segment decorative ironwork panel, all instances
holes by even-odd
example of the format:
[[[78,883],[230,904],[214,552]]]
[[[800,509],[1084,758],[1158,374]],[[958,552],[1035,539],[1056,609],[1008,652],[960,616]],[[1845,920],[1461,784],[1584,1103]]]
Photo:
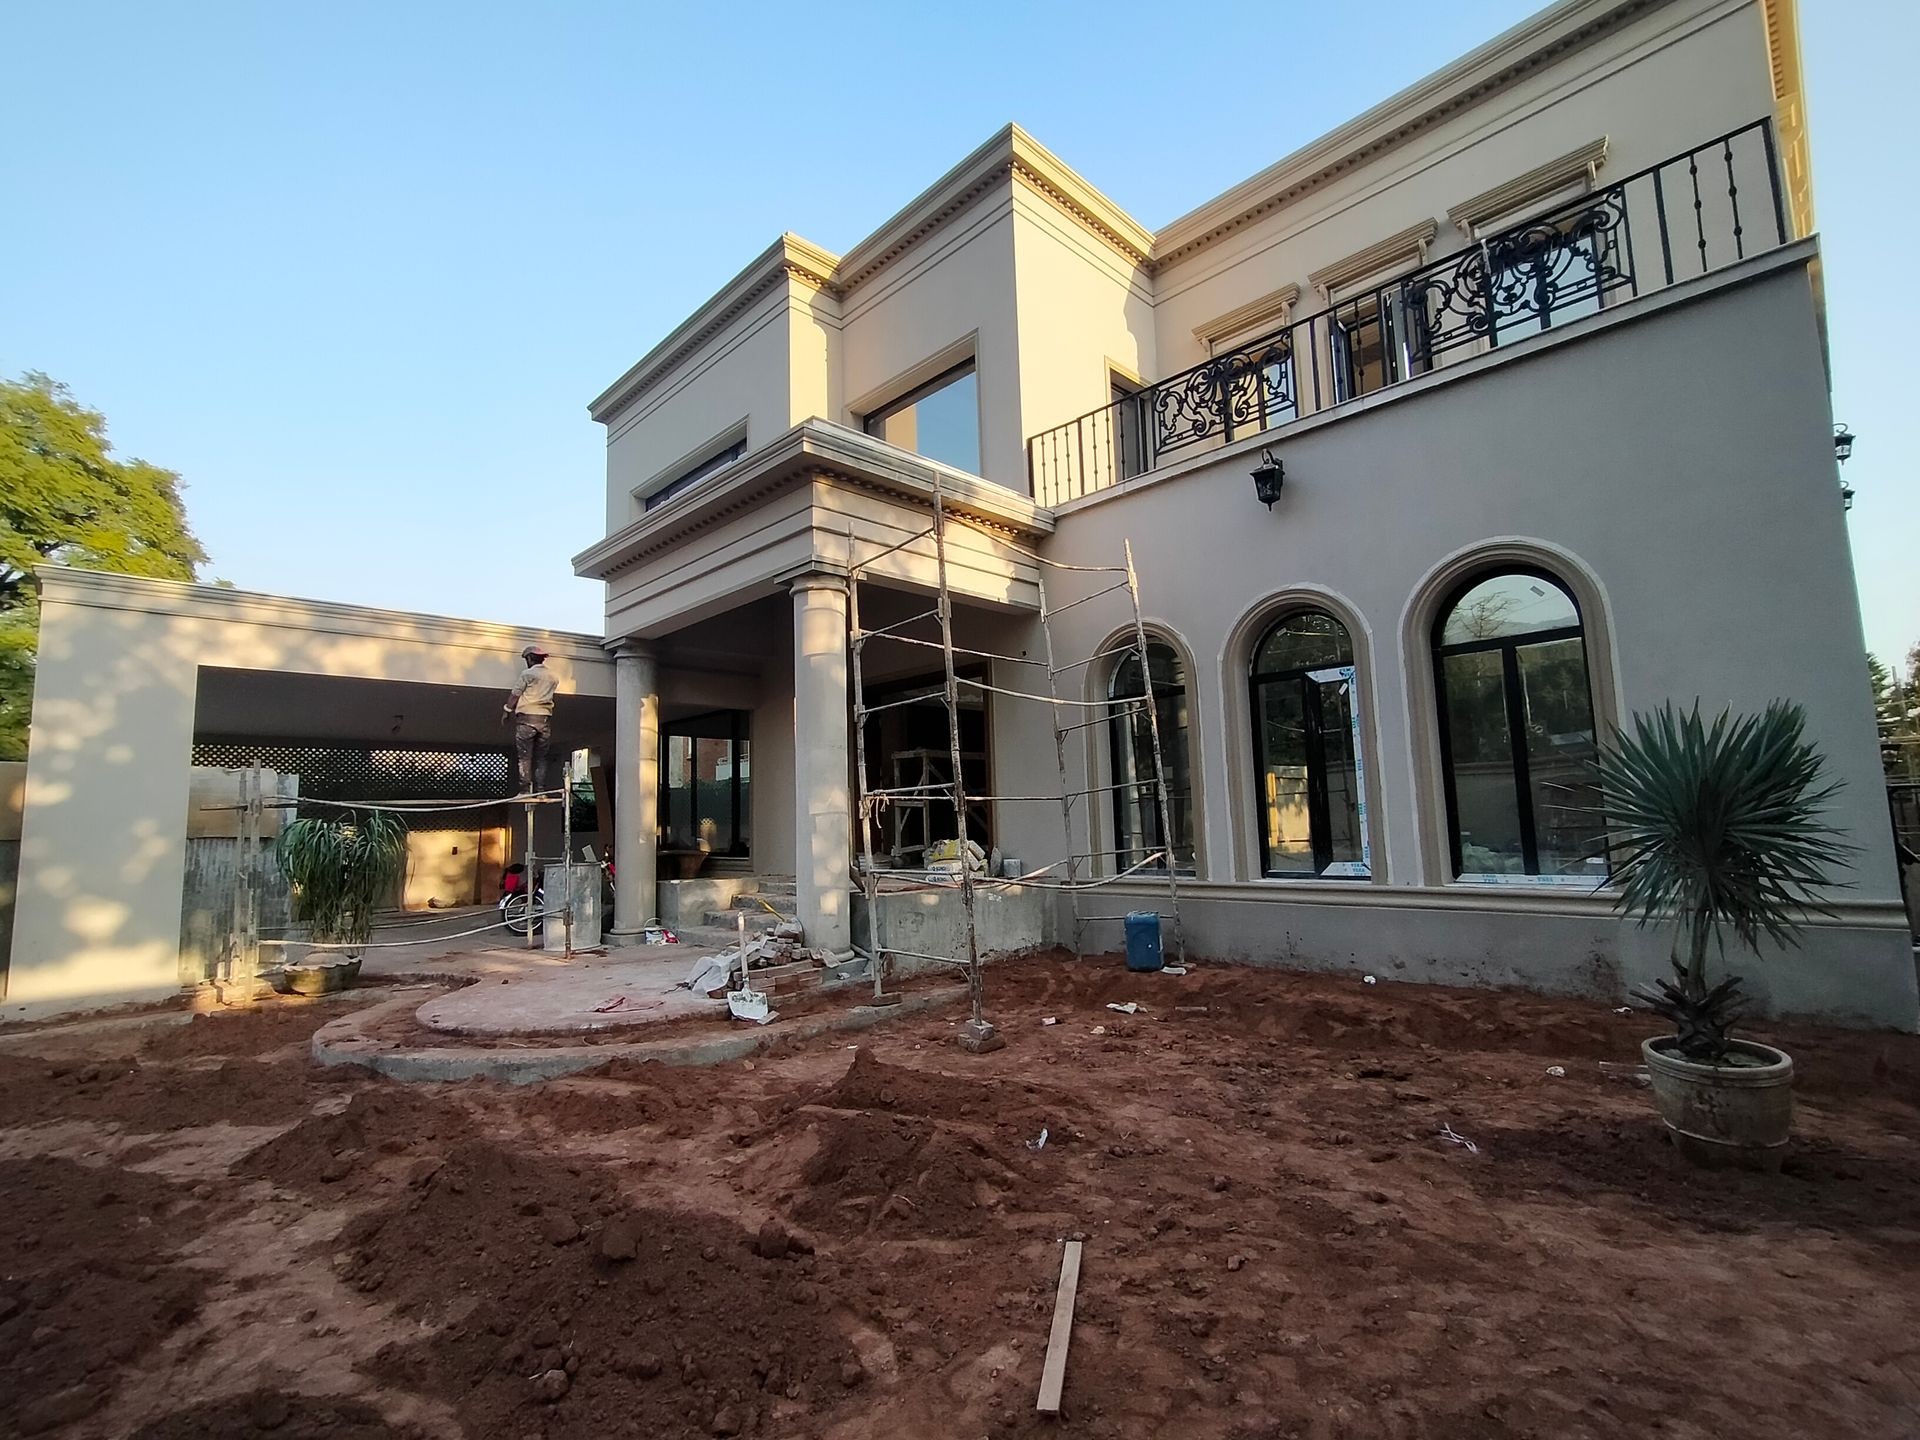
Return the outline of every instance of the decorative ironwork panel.
[[[1561,212],[1487,239],[1480,245],[1403,283],[1408,312],[1424,332],[1413,340],[1415,352],[1428,360],[1459,346],[1483,342],[1495,344],[1518,333],[1535,332],[1595,312],[1612,292],[1633,286],[1630,250],[1624,240],[1628,218],[1624,194],[1616,188],[1584,200],[1579,208]]]
[[[279,772],[299,775],[301,795],[316,799],[372,802],[437,799],[462,800],[507,799],[517,788],[514,764],[505,750],[393,749],[314,742],[201,739],[193,745],[192,764],[237,769],[256,764]]]
[[[1291,332],[1283,332],[1221,356],[1155,386],[1131,403],[1144,404],[1151,419],[1149,440],[1155,457],[1216,439],[1225,440],[1272,427],[1293,414],[1295,407]]]

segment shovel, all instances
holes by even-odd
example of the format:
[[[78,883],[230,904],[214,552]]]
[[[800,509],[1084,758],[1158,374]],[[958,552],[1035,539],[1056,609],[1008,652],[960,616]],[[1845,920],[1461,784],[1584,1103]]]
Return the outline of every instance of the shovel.
[[[737,918],[740,952],[741,990],[727,992],[726,997],[730,1012],[734,1018],[765,1024],[770,1018],[766,994],[753,990],[750,985],[746,933],[746,917],[743,911]]]

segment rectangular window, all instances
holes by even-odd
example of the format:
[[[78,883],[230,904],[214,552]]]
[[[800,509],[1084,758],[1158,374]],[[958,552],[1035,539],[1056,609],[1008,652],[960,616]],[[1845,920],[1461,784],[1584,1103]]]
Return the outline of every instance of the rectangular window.
[[[643,509],[650,510],[691,488],[699,482],[732,464],[744,455],[747,441],[743,437],[690,468],[644,498]]]
[[[980,474],[979,412],[975,365],[971,359],[866,415],[861,424],[865,432],[889,443],[972,474]]]

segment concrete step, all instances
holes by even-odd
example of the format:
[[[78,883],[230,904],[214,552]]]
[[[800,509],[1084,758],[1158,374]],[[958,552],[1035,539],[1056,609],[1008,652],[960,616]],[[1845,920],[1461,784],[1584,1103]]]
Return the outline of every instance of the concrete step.
[[[765,915],[769,915],[769,908],[783,916],[791,917],[797,913],[797,896],[791,894],[752,892],[745,892],[735,898],[730,908]]]
[[[771,896],[794,896],[797,892],[797,882],[791,877],[763,877],[755,878],[755,891]]]

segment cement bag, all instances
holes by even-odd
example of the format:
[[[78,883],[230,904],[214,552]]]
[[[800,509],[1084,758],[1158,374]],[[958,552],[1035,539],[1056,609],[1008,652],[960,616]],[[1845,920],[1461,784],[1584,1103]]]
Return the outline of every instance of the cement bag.
[[[698,960],[685,983],[695,994],[709,995],[728,988],[732,984],[733,957],[714,955]]]

